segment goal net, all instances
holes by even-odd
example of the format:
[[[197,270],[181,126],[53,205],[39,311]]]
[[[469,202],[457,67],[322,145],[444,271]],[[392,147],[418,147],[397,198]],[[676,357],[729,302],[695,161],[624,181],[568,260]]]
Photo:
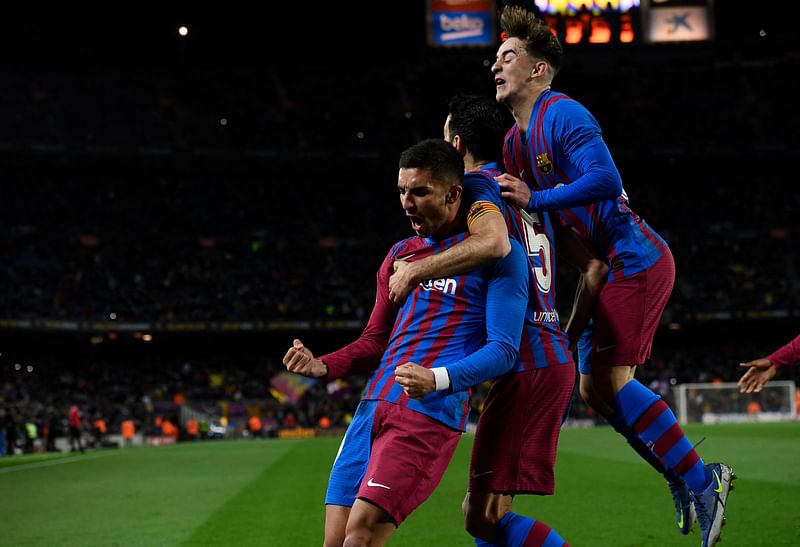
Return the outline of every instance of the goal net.
[[[796,385],[794,381],[773,381],[766,384],[761,392],[748,394],[740,393],[738,384],[734,382],[716,383],[690,383],[674,386],[675,405],[680,423],[736,423],[752,421],[758,422],[792,420],[797,418],[796,397]]]

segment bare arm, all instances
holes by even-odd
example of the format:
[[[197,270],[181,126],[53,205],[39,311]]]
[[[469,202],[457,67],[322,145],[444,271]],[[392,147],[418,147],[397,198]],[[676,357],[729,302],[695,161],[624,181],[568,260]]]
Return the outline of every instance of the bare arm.
[[[773,378],[777,373],[777,367],[767,358],[761,358],[745,363],[740,363],[741,367],[748,368],[747,372],[742,376],[738,382],[740,392],[745,393],[760,392],[766,383]]]
[[[740,367],[749,368],[739,381],[740,391],[745,393],[760,392],[766,383],[773,378],[781,367],[795,365],[800,359],[800,336],[797,337],[768,356],[764,357],[745,363],[740,363]]]
[[[555,222],[556,230],[556,239],[559,253],[571,265],[578,269],[582,273],[576,290],[572,312],[566,326],[565,331],[568,337],[571,351],[575,349],[582,333],[585,329],[592,315],[601,291],[607,280],[609,268],[585,242],[569,227],[564,227]]]
[[[414,262],[402,261],[394,261],[394,272],[389,281],[389,298],[397,305],[401,304],[416,285],[423,281],[467,272],[489,263],[505,257],[511,250],[506,226],[503,216],[497,211],[490,211],[474,219],[469,225],[470,237],[445,251]]]

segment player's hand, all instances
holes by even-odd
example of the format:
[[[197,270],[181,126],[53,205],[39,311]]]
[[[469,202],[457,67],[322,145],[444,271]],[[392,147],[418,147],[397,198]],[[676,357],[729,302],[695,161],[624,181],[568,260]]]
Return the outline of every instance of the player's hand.
[[[394,272],[389,280],[389,297],[396,305],[400,306],[405,300],[413,289],[418,283],[415,277],[413,264],[404,260],[395,260],[393,264]]]
[[[777,370],[770,360],[766,358],[761,358],[745,363],[740,363],[740,367],[749,368],[738,382],[740,392],[745,393],[759,392],[763,389],[764,385],[776,375]]]
[[[404,391],[409,397],[417,399],[421,398],[428,393],[435,391],[436,387],[434,372],[413,362],[409,362],[396,367],[395,374],[397,383],[403,387]]]
[[[299,339],[295,339],[283,359],[283,363],[286,367],[288,371],[305,376],[317,378],[327,376],[327,366],[319,359],[315,358],[312,352],[307,348],[303,344]]]
[[[501,197],[508,203],[521,209],[527,210],[528,205],[531,197],[531,191],[526,182],[509,174],[505,173],[495,178],[501,189]]]

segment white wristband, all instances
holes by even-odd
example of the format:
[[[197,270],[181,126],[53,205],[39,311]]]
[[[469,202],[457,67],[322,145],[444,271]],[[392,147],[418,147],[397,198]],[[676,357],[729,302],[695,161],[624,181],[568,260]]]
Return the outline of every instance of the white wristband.
[[[450,380],[449,375],[445,367],[438,367],[429,369],[434,373],[435,380],[436,390],[440,391],[449,389],[450,385]]]

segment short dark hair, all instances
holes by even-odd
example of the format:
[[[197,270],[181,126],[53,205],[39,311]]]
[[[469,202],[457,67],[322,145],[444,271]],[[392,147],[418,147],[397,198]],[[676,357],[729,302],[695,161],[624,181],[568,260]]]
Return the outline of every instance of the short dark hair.
[[[450,99],[448,106],[450,136],[459,135],[467,148],[477,161],[485,161],[502,163],[504,138],[513,121],[507,109],[501,106],[495,99],[476,95],[456,95]]]
[[[515,37],[523,41],[529,54],[542,57],[547,60],[556,72],[560,69],[563,56],[563,48],[559,41],[545,21],[537,17],[535,13],[517,5],[505,5],[501,13],[500,25],[507,38]]]
[[[402,152],[399,162],[399,169],[430,169],[433,178],[438,181],[446,181],[452,184],[462,184],[464,175],[464,163],[463,159],[453,146],[442,139],[426,139],[414,145]]]

